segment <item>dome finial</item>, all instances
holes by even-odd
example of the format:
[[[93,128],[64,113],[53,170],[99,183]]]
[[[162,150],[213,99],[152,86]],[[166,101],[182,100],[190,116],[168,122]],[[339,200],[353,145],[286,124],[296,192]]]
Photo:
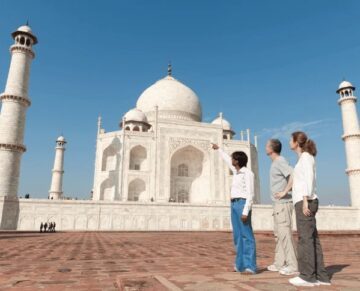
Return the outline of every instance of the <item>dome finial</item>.
[[[167,68],[168,74],[168,76],[172,76],[172,68],[171,61],[169,61],[168,66],[168,70]]]
[[[26,25],[27,26],[29,26],[29,20],[27,18]]]

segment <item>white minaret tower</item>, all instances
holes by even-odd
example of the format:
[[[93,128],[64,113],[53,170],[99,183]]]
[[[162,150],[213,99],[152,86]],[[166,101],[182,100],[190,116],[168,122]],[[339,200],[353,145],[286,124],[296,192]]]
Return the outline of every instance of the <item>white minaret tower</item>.
[[[18,191],[20,168],[20,164],[22,153],[26,151],[26,147],[23,143],[27,107],[31,104],[28,94],[28,88],[31,62],[35,55],[31,47],[37,43],[37,39],[28,25],[23,25],[11,34],[15,42],[10,48],[11,60],[5,91],[0,96],[2,104],[0,116],[0,197],[8,197],[17,198]]]
[[[55,199],[53,200],[62,199],[62,183],[64,171],[64,160],[65,144],[67,143],[64,137],[60,135],[56,141],[54,166],[52,172],[52,179],[50,188],[49,193],[49,199]]]
[[[341,107],[344,133],[342,137],[345,143],[345,147],[347,162],[347,167],[346,172],[349,178],[349,182],[351,199],[351,206],[360,208],[360,133],[359,122],[357,114],[356,105],[357,98],[353,94],[355,87],[350,82],[345,81],[341,82],[337,91],[336,91],[340,96],[338,102]]]

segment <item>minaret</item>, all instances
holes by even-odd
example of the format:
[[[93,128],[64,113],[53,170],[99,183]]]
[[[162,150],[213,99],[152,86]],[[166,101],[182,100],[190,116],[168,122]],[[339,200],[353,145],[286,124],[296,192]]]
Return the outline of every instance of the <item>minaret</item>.
[[[21,154],[27,150],[23,142],[27,107],[31,104],[28,94],[28,87],[31,62],[35,55],[31,47],[37,43],[37,39],[28,25],[25,25],[18,28],[12,35],[15,43],[10,47],[11,59],[5,90],[0,96],[2,104],[0,116],[0,197],[9,197],[16,198],[18,190],[20,170]]]
[[[58,199],[62,199],[62,193],[63,195],[62,187],[62,183],[64,171],[64,158],[65,144],[67,143],[64,137],[60,136],[56,141],[55,156],[54,166],[52,172],[52,178],[51,185],[49,193],[49,199],[53,199],[56,200]]]
[[[351,199],[351,206],[360,208],[360,133],[359,122],[357,114],[356,105],[357,98],[353,94],[355,87],[350,82],[344,81],[341,82],[337,91],[336,91],[340,96],[338,103],[341,107],[343,124],[344,133],[342,137],[345,143],[345,147],[347,163],[347,167],[346,172],[349,178],[349,183]]]

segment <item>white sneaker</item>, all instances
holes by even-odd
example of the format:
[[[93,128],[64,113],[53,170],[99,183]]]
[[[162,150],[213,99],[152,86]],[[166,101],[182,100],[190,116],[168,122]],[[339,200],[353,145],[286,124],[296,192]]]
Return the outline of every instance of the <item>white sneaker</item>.
[[[237,268],[235,264],[234,267],[234,272],[240,272]]]
[[[331,282],[325,282],[317,280],[318,281],[314,284],[317,286],[322,285],[326,286],[330,286],[331,284]]]
[[[314,283],[308,282],[299,277],[295,277],[291,279],[289,279],[289,283],[290,283],[295,286],[297,286],[312,287],[317,286]]]
[[[293,270],[287,266],[287,267],[282,268],[279,272],[281,275],[289,276],[294,275],[298,275],[298,272]]]
[[[276,264],[271,264],[273,265],[269,265],[267,268],[268,271],[277,272],[280,270],[274,265]]]
[[[248,268],[247,267],[243,273],[242,271],[242,274],[247,275],[253,275],[257,273],[252,270]]]

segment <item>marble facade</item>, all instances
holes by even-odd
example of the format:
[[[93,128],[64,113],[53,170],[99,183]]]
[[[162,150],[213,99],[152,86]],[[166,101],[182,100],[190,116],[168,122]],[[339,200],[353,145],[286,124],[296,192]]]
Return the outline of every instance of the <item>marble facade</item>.
[[[45,221],[56,222],[56,230],[71,231],[177,231],[231,231],[231,226],[229,205],[215,205],[172,203],[156,203],[105,201],[24,199],[8,199],[0,198],[1,229],[34,230],[39,230],[40,223]],[[360,220],[360,209],[353,207],[335,207],[320,207],[317,217],[318,229],[322,231],[350,231],[359,230]],[[273,229],[272,209],[271,205],[258,205],[253,205],[253,229],[260,231],[269,231]],[[297,228],[294,223],[294,230]]]

